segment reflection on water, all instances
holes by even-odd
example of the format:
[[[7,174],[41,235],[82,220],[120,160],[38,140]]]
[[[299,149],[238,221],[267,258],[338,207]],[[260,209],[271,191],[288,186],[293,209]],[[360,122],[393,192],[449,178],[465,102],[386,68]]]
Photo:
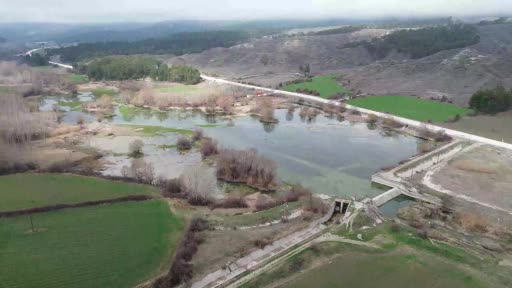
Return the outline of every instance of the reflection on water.
[[[341,117],[327,117],[319,115],[312,121],[299,117],[299,111],[276,110],[275,117],[279,120],[278,124],[266,124],[253,117],[247,116],[231,120],[201,113],[197,111],[187,111],[175,110],[167,112],[160,112],[144,109],[117,107],[113,118],[108,120],[115,124],[149,125],[187,129],[193,129],[206,125],[205,134],[214,138],[223,146],[239,149],[255,148],[263,155],[275,161],[278,165],[278,177],[287,183],[300,183],[318,193],[346,197],[374,196],[383,192],[371,186],[370,176],[381,168],[392,165],[415,154],[420,140],[371,125],[346,121]],[[194,161],[178,163],[174,157],[181,157],[178,153],[170,155],[168,150],[161,153],[154,153],[154,159],[164,169],[171,171],[182,171],[173,166],[186,165]],[[76,123],[74,119],[80,115],[88,121],[94,121],[94,115],[77,111],[65,112],[64,122]],[[54,105],[57,100],[48,98],[42,106]],[[174,144],[176,135],[168,135],[167,144]],[[174,161],[166,161],[167,157]]]
[[[403,195],[398,197],[397,197],[381,206],[380,209],[383,215],[387,217],[394,218],[400,208],[406,207],[415,202],[412,198]]]

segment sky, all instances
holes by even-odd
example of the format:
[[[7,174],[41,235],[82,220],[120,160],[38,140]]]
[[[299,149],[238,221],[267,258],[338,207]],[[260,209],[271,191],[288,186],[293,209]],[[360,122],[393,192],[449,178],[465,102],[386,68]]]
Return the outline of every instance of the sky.
[[[275,18],[286,19],[310,18],[314,19],[323,18],[367,18],[453,16],[457,17],[489,15],[512,15],[512,0],[85,0],[0,0],[0,22],[136,22],[155,22],[165,20],[248,20]]]

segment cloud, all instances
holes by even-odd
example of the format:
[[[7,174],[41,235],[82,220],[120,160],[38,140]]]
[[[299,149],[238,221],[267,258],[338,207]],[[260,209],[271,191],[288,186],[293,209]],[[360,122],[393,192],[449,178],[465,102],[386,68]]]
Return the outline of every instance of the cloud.
[[[403,17],[426,16],[462,16],[487,15],[508,13],[512,15],[512,0],[506,0],[208,0],[98,0],[21,0],[17,1],[5,0],[0,0],[0,21],[7,22],[17,21],[70,22],[89,22],[154,21],[177,19],[197,19],[212,20],[278,18],[318,18],[325,17],[348,18],[387,17],[394,16]]]

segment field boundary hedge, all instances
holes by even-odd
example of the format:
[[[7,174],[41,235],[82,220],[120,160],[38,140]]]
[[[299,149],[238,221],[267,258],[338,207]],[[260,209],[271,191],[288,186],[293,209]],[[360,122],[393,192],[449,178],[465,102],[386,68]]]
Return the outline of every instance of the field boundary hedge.
[[[40,207],[0,212],[0,218],[6,218],[27,215],[61,210],[71,208],[78,208],[96,206],[106,204],[112,204],[126,202],[140,202],[149,200],[154,198],[146,195],[131,195],[117,198],[108,199],[93,201],[89,201],[72,204],[58,204]]]

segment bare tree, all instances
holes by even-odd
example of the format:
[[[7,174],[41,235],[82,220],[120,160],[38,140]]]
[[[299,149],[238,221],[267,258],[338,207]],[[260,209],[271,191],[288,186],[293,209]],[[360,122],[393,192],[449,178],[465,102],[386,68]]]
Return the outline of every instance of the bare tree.
[[[143,155],[143,150],[144,144],[142,140],[140,139],[136,139],[129,143],[129,155],[133,157],[139,157]]]
[[[267,190],[272,189],[275,185],[277,165],[271,160],[261,156],[254,149],[248,150],[244,150],[222,149],[219,154],[216,167],[217,169],[216,174],[219,179],[234,182],[242,182],[259,189]]]
[[[217,102],[217,106],[225,113],[231,114],[233,111],[233,106],[235,101],[233,96],[225,95],[223,96],[219,97],[216,102]]]
[[[210,138],[203,138],[203,142],[202,140],[200,151],[203,159],[213,155],[217,155],[219,151],[218,150],[218,145],[216,141]]]
[[[206,166],[202,165],[196,166],[191,166],[185,169],[183,173],[180,178],[180,180],[190,203],[194,205],[206,205],[210,203],[213,199],[213,195],[217,188],[217,180],[213,173],[211,169]]]
[[[141,158],[132,159],[130,166],[124,166],[121,172],[123,176],[128,178],[132,178],[141,183],[152,184],[154,179],[154,168],[152,164],[148,162]]]

